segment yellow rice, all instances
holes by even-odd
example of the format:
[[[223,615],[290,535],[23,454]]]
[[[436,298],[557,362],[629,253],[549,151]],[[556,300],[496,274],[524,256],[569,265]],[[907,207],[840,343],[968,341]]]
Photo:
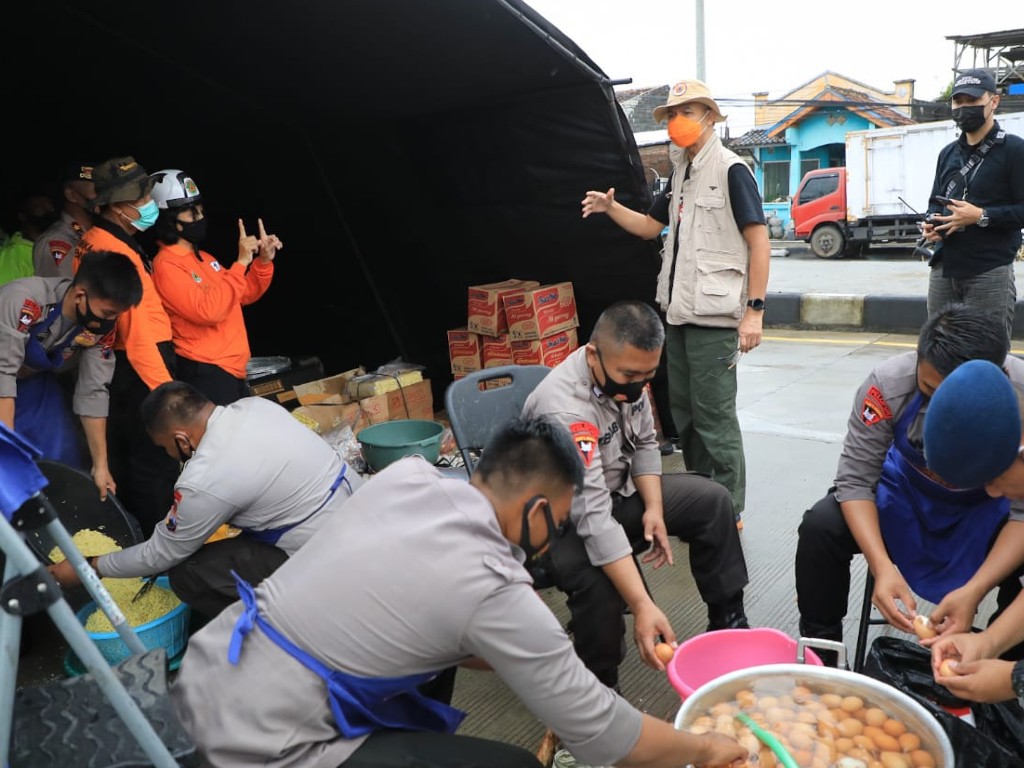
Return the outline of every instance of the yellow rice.
[[[140,626],[163,616],[175,609],[181,602],[172,592],[155,586],[133,604],[132,599],[144,583],[142,578],[108,578],[100,579],[114,601],[124,614],[129,625],[133,627]],[[96,530],[82,529],[75,533],[72,538],[76,546],[87,559],[123,549],[112,538]],[[113,625],[101,609],[97,608],[89,617],[85,625],[86,630],[93,633],[108,633],[114,631]],[[49,552],[49,559],[56,564],[65,560],[64,553],[56,546]]]
[[[144,583],[142,578],[103,578],[102,582],[113,599],[123,612],[129,625],[136,627],[157,619],[173,611],[181,602],[173,592],[155,586],[133,604],[132,599]],[[85,625],[86,630],[93,633],[107,633],[115,631],[113,626],[101,609],[97,608],[89,617]]]

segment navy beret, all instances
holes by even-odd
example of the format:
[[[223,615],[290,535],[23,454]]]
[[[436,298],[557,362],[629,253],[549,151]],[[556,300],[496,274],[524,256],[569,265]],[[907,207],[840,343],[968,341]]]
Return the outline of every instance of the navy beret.
[[[927,467],[947,482],[959,488],[981,487],[1004,473],[1016,459],[1021,440],[1021,424],[1017,395],[1006,373],[990,361],[972,360],[959,365],[937,388],[926,411],[924,430],[924,449]]]

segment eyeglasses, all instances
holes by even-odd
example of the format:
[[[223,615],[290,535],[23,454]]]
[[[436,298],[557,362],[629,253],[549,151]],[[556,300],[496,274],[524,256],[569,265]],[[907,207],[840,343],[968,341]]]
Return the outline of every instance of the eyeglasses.
[[[726,365],[726,370],[731,370],[735,368],[743,355],[743,352],[738,347],[733,353],[727,356],[718,357],[717,359],[725,363]]]

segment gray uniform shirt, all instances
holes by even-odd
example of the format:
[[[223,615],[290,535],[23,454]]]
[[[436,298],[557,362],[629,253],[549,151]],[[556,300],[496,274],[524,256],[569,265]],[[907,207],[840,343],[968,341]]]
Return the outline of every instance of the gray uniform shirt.
[[[0,288],[0,397],[17,397],[17,378],[32,375],[33,371],[24,366],[25,349],[31,329],[46,319],[51,309],[62,301],[72,283],[72,279],[31,277],[13,281]],[[72,404],[74,412],[80,416],[104,418],[108,415],[109,396],[108,387],[113,375],[115,359],[111,349],[113,332],[102,338],[81,328],[76,322],[60,314],[40,341],[45,350],[51,350],[66,340],[70,334],[77,334],[64,352],[65,364],[77,361],[77,381]]]
[[[580,348],[552,370],[528,397],[523,412],[527,416],[548,415],[567,427],[578,447],[585,467],[584,489],[573,501],[571,519],[584,542],[591,564],[601,566],[633,554],[629,542],[619,523],[613,518],[611,493],[629,496],[637,491],[632,477],[642,475],[662,475],[662,465],[651,406],[646,391],[635,404],[620,404],[603,394],[593,383],[584,348]]]
[[[895,425],[917,392],[917,352],[913,351],[894,356],[875,367],[859,388],[855,397],[837,469],[835,498],[840,502],[855,500],[868,500],[874,502],[878,482],[885,457],[893,441]],[[1019,396],[1024,395],[1024,361],[1011,355],[1007,357],[1004,365]],[[925,402],[908,429],[908,438],[919,450],[923,445],[923,425],[928,402]],[[1010,507],[1010,519],[1024,519],[1024,501],[1014,501]]]
[[[582,664],[558,621],[532,588],[531,578],[521,564],[524,554],[501,534],[494,509],[483,494],[464,480],[445,477],[420,457],[406,457],[372,478],[352,497],[341,514],[330,515],[320,533],[255,590],[261,616],[288,639],[332,669],[366,678],[399,677],[441,670],[475,656],[485,659],[538,719],[550,725],[579,759],[592,764],[614,764],[633,748],[640,735],[641,714],[596,679]],[[248,766],[337,768],[363,741],[342,738],[334,723],[321,679],[270,641],[258,627],[246,638],[237,667],[227,661],[229,638],[243,606],[236,602],[191,638],[172,692],[176,711],[207,764],[225,768]]]
[[[33,243],[33,262],[35,275],[39,277],[73,277],[73,257],[75,249],[85,230],[68,212],[61,212],[59,218],[38,236]]]
[[[206,431],[176,482],[173,507],[146,542],[100,557],[97,565],[102,576],[131,577],[160,573],[190,557],[225,522],[237,527],[264,530],[302,523],[282,536],[276,545],[291,556],[325,524],[351,496],[344,482],[328,500],[330,490],[345,462],[325,440],[300,423],[284,407],[260,397],[248,397],[227,406],[217,406],[209,417]],[[349,468],[345,469],[353,490],[363,482],[355,471]]]

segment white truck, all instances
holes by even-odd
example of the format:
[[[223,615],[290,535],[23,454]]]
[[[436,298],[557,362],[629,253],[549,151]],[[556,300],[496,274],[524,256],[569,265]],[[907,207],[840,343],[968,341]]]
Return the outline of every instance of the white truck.
[[[919,225],[927,208],[939,151],[958,136],[958,131],[951,120],[880,129],[851,132],[846,135],[846,166],[813,170],[805,174],[790,205],[796,237],[810,243],[812,251],[820,258],[835,258],[858,253],[874,243],[915,242],[920,236]],[[1010,133],[1024,136],[1024,112],[997,114],[999,125]]]

